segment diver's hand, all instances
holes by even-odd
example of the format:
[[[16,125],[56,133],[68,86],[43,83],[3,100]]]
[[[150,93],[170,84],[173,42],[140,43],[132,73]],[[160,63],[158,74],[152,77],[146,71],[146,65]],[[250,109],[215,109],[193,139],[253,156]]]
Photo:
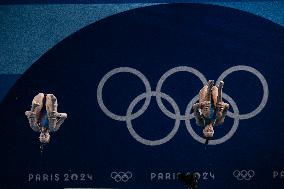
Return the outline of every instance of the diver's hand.
[[[57,99],[56,98],[53,94],[50,96],[52,103],[55,103]]]
[[[40,103],[36,101],[32,101],[32,106],[36,107],[41,105],[40,104]]]
[[[216,125],[220,125],[223,124],[227,111],[229,107],[229,104],[223,102],[219,102],[217,105],[217,110],[216,115],[217,119],[216,121]]]
[[[193,105],[193,109],[197,109],[201,106],[200,105],[199,103],[196,103]]]
[[[210,101],[202,101],[204,102],[195,103],[193,106],[194,110],[196,108],[200,108],[201,109],[207,106],[208,108],[210,105]]]
[[[40,103],[34,100],[32,102],[31,111],[34,112],[35,112],[35,109],[40,106]]]
[[[200,107],[202,115],[207,118],[210,116],[210,110],[211,112],[210,108],[211,102],[209,101],[202,101],[204,102],[200,102]]]
[[[199,105],[201,109],[205,107],[209,107],[211,103],[210,101],[202,101],[204,102],[200,102]]]
[[[36,117],[36,113],[31,111],[26,111],[25,114],[29,119],[35,119]]]
[[[53,118],[51,119],[56,118],[58,117],[58,112],[54,111],[53,110],[50,114],[50,118]]]
[[[223,112],[223,111],[228,109],[229,108],[229,104],[223,102],[219,102],[217,105],[217,111],[219,112]]]

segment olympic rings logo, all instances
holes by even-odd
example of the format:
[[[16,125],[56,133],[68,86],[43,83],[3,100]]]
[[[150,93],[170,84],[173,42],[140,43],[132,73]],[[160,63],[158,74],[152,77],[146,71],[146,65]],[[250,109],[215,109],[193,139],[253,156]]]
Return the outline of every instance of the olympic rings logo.
[[[255,176],[255,172],[252,170],[244,170],[238,171],[240,170],[235,170],[233,173],[233,175],[236,179],[240,181],[243,180],[249,181],[250,180]]]
[[[125,172],[112,172],[111,174],[111,178],[115,180],[117,182],[122,182],[120,181],[125,182],[126,182],[130,179],[132,178],[132,173],[129,171]]]
[[[155,91],[152,91],[148,79],[139,71],[133,68],[127,67],[122,67],[116,68],[106,73],[100,81],[97,90],[97,101],[102,111],[110,118],[119,121],[124,121],[130,133],[134,139],[143,144],[152,146],[164,144],[173,138],[178,131],[181,121],[185,121],[186,127],[191,136],[197,141],[204,144],[206,139],[196,134],[191,125],[190,120],[195,117],[191,112],[193,104],[198,101],[198,94],[189,102],[183,115],[180,112],[180,110],[174,99],[161,91],[163,84],[167,78],[179,72],[188,72],[198,77],[205,86],[207,84],[207,80],[203,74],[194,68],[185,66],[179,66],[171,69],[161,76],[157,84]],[[114,75],[120,73],[129,73],[138,77],[143,83],[145,87],[145,92],[137,96],[129,105],[125,115],[118,115],[111,112],[105,105],[103,101],[103,88],[108,79]],[[172,130],[168,135],[161,139],[155,140],[149,140],[144,138],[137,134],[132,125],[132,120],[133,120],[141,116],[147,109],[150,103],[152,97],[155,97],[160,110],[168,117],[176,121]],[[210,140],[208,144],[213,145],[221,144],[231,138],[237,130],[240,120],[243,120],[252,118],[261,112],[267,103],[269,93],[267,81],[259,71],[251,67],[243,65],[237,65],[239,66],[234,66],[224,71],[217,80],[216,84],[225,79],[231,73],[239,71],[246,71],[255,75],[261,82],[263,89],[263,94],[261,102],[255,110],[245,114],[240,114],[237,105],[233,99],[225,93],[223,93],[223,98],[231,105],[233,112],[228,111],[227,116],[234,119],[233,125],[230,131],[224,136],[218,139]],[[165,107],[161,99],[162,98],[170,103],[174,111],[173,113]],[[133,113],[133,110],[138,103],[145,98],[143,106],[138,111]]]

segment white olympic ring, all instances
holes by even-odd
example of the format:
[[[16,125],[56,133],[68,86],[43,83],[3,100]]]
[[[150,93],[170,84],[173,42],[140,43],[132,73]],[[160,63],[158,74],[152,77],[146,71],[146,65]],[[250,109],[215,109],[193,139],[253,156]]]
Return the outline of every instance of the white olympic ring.
[[[129,171],[125,172],[112,172],[111,174],[111,178],[115,180],[117,182],[122,182],[120,181],[126,182],[130,179],[132,178],[132,173]]]
[[[207,84],[207,80],[204,75],[194,68],[185,66],[180,66],[171,69],[161,76],[156,87],[156,91],[151,91],[151,87],[147,78],[139,71],[133,68],[127,67],[122,67],[113,69],[105,75],[103,77],[99,83],[97,90],[97,98],[99,106],[106,115],[115,120],[120,121],[125,121],[130,134],[139,142],[143,144],[152,146],[164,144],[165,143],[172,139],[178,130],[181,120],[185,120],[186,127],[192,137],[200,143],[205,143],[205,139],[196,134],[191,126],[190,119],[194,118],[194,116],[191,112],[193,104],[199,99],[197,94],[187,105],[184,116],[180,114],[180,110],[173,98],[161,91],[163,84],[168,77],[178,72],[185,72],[192,73],[200,79],[203,85]],[[114,75],[122,72],[127,73],[131,73],[141,79],[145,86],[146,92],[139,95],[130,103],[125,116],[117,115],[108,110],[103,101],[102,94],[104,85],[109,78]],[[152,95],[156,97],[157,104],[163,113],[170,118],[175,120],[175,125],[171,132],[164,138],[157,140],[148,140],[143,138],[133,129],[131,121],[142,115],[147,109],[150,103]],[[234,113],[228,111],[228,116],[234,119],[233,125],[230,131],[226,135],[221,138],[209,141],[208,145],[215,145],[223,143],[232,137],[236,131],[239,124],[239,120],[249,119],[260,113],[265,106],[268,100],[268,94],[269,94],[267,81],[261,73],[255,69],[249,66],[239,65],[230,68],[224,71],[217,80],[217,84],[231,73],[238,71],[247,71],[257,76],[263,87],[263,95],[261,103],[256,109],[249,113],[243,114],[239,114],[239,110],[234,100],[225,93],[223,93],[223,98],[227,100],[233,109]],[[138,102],[145,99],[143,106],[136,113],[131,113]],[[174,113],[168,110],[163,104],[161,98],[167,100],[171,105],[174,111]]]
[[[263,96],[260,104],[255,110],[251,112],[246,114],[238,115],[240,119],[248,119],[253,117],[260,113],[266,104],[268,99],[269,93],[267,81],[261,73],[255,69],[251,67],[242,65],[238,65],[240,66],[235,66],[228,69],[221,74],[216,83],[219,84],[220,82],[221,81],[230,74],[237,71],[246,71],[256,75],[261,82],[263,89]],[[234,114],[228,111],[227,114],[229,117],[234,118]]]
[[[161,95],[159,96],[167,100],[172,106],[175,112],[176,117],[175,122],[174,128],[167,136],[162,139],[154,141],[149,140],[145,139],[138,135],[134,129],[133,129],[130,117],[132,111],[137,103],[144,98],[148,97],[146,93],[141,94],[132,101],[127,110],[127,116],[126,116],[128,119],[126,121],[128,129],[131,135],[138,141],[143,144],[148,145],[152,145],[150,146],[156,145],[160,145],[170,140],[171,140],[178,130],[179,129],[180,121],[180,112],[178,106],[172,98],[164,93],[153,92],[152,91],[151,96],[154,96]]]
[[[238,171],[240,170],[235,170],[233,173],[233,175],[236,179],[240,181],[240,180],[244,180],[248,181],[252,179],[255,175],[255,172],[252,170],[244,170]]]
[[[97,91],[97,99],[99,103],[99,105],[103,112],[111,118],[118,121],[126,121],[126,116],[120,116],[113,113],[109,111],[106,107],[103,102],[102,95],[102,90],[105,83],[110,77],[118,73],[122,73],[123,72],[127,73],[131,73],[134,75],[135,75],[141,79],[145,85],[146,93],[149,94],[151,93],[151,89],[150,84],[148,80],[142,73],[135,69],[127,67],[121,67],[112,70],[105,75],[101,80],[98,86]],[[139,111],[131,115],[131,119],[135,119],[137,118],[145,112],[150,103],[151,96],[148,95],[143,105]]]
[[[163,74],[158,82],[156,89],[157,94],[161,93],[161,89],[163,84],[168,77],[178,72],[186,72],[191,73],[197,76],[201,81],[203,85],[207,85],[207,81],[203,74],[201,73],[197,70],[193,68],[184,66],[179,66],[181,67],[176,67],[169,70],[164,74]],[[159,107],[162,111],[164,114],[173,119],[176,119],[176,115],[172,113],[168,110],[166,108],[163,104],[161,100],[161,96],[159,95],[155,96]],[[186,116],[181,116],[180,120],[186,120]],[[193,112],[191,116],[192,118],[194,117]]]

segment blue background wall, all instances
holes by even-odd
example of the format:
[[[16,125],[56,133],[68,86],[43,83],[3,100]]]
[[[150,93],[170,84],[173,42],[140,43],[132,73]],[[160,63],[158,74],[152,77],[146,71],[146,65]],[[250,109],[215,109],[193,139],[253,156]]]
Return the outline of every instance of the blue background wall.
[[[38,1],[7,1],[5,0],[0,2],[0,22],[1,26],[0,31],[0,79],[1,83],[0,88],[0,100],[2,100],[10,88],[20,76],[22,74],[47,51],[59,42],[68,36],[82,28],[105,17],[138,7],[143,7],[159,3],[174,2],[172,1],[131,1],[131,3],[126,1],[114,1],[122,4],[108,4],[112,1],[88,1],[84,0],[76,2],[81,4],[63,4],[66,3],[75,3],[72,1],[40,1],[40,5]],[[255,14],[270,20],[284,27],[284,1],[278,1],[209,1],[198,0],[189,2],[212,4],[234,8]]]
[[[218,6],[195,4],[174,4],[172,5],[160,5],[138,9],[112,16],[92,24],[80,30],[77,24],[73,24],[73,29],[56,30],[52,31],[67,34],[74,30],[78,31],[57,44],[27,69],[41,52],[50,48],[60,37],[49,37],[44,35],[40,38],[51,40],[43,46],[39,43],[26,43],[26,54],[33,52],[29,47],[40,50],[29,58],[23,57],[27,62],[23,64],[10,62],[8,66],[3,60],[0,67],[4,69],[2,79],[3,85],[7,90],[21,74],[21,77],[12,88],[2,102],[0,110],[1,128],[1,147],[5,153],[1,158],[2,165],[1,176],[3,186],[16,187],[38,187],[37,183],[27,183],[27,172],[47,172],[90,171],[96,175],[96,183],[59,183],[58,187],[69,186],[104,187],[183,188],[179,182],[158,182],[149,181],[149,172],[212,171],[216,175],[214,180],[200,180],[200,188],[212,187],[217,188],[277,188],[281,187],[281,180],[273,180],[272,175],[273,170],[283,170],[283,132],[280,119],[283,112],[282,96],[283,92],[283,63],[284,32],[283,27],[263,18],[237,10]],[[112,69],[125,66],[137,69],[147,76],[153,90],[161,75],[171,68],[178,66],[189,66],[199,70],[209,79],[216,79],[224,70],[237,65],[245,65],[253,67],[262,73],[268,83],[269,89],[268,101],[262,112],[249,120],[241,120],[237,131],[231,139],[224,143],[214,146],[206,146],[194,140],[187,131],[183,121],[180,125],[179,130],[172,140],[159,146],[149,146],[141,144],[131,137],[124,122],[115,121],[106,116],[99,107],[96,97],[97,87],[102,77]],[[40,157],[36,133],[30,129],[23,112],[29,108],[31,100],[39,92],[54,93],[59,101],[59,111],[68,113],[69,117],[60,130],[52,136],[52,140],[45,152],[44,157]],[[241,113],[249,113],[260,103],[262,95],[261,83],[255,76],[245,72],[236,72],[225,79],[225,91],[236,103]],[[141,82],[135,77],[122,74],[110,80],[104,91],[106,104],[115,112],[125,113],[131,101],[145,90]],[[151,103],[145,114],[133,121],[135,130],[142,136],[149,139],[158,139],[170,132],[174,122],[160,111],[153,97]],[[198,92],[203,84],[192,75],[181,73],[167,80],[163,91],[174,99],[183,113],[188,103]],[[130,170],[135,175],[133,180],[126,184],[113,182],[109,176],[112,170]],[[252,169],[257,173],[251,182],[239,182],[231,175],[235,169]],[[216,129],[216,138],[221,137],[229,131],[234,119],[227,118],[224,127]],[[4,32],[9,37],[0,39],[6,42],[6,47],[10,45],[18,60],[22,51],[7,42],[11,33]],[[27,31],[33,31],[36,36],[47,32],[27,23]],[[192,120],[193,129],[200,134],[202,130],[196,126]],[[4,60],[14,55],[4,51]],[[81,25],[90,23],[91,19],[86,19]],[[44,18],[45,22],[39,21],[43,25],[50,23]],[[8,21],[5,26],[10,32]],[[24,25],[16,30],[21,32]],[[22,38],[17,35],[15,42]],[[9,10],[5,5],[2,9]],[[40,186],[49,186],[55,183]]]

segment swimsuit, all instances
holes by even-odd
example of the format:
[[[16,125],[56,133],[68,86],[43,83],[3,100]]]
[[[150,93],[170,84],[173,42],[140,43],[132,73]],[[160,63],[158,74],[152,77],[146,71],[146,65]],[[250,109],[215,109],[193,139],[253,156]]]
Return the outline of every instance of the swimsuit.
[[[214,122],[216,118],[215,108],[212,101],[211,100],[210,111],[209,117],[204,117],[204,126],[206,126],[210,124],[210,123],[214,123]]]
[[[44,108],[46,104],[46,95],[45,93],[43,100],[42,105],[43,103],[43,106],[41,110],[39,115],[39,119],[38,123],[40,127],[42,127],[46,129],[48,129],[49,125],[48,114],[46,108]]]

